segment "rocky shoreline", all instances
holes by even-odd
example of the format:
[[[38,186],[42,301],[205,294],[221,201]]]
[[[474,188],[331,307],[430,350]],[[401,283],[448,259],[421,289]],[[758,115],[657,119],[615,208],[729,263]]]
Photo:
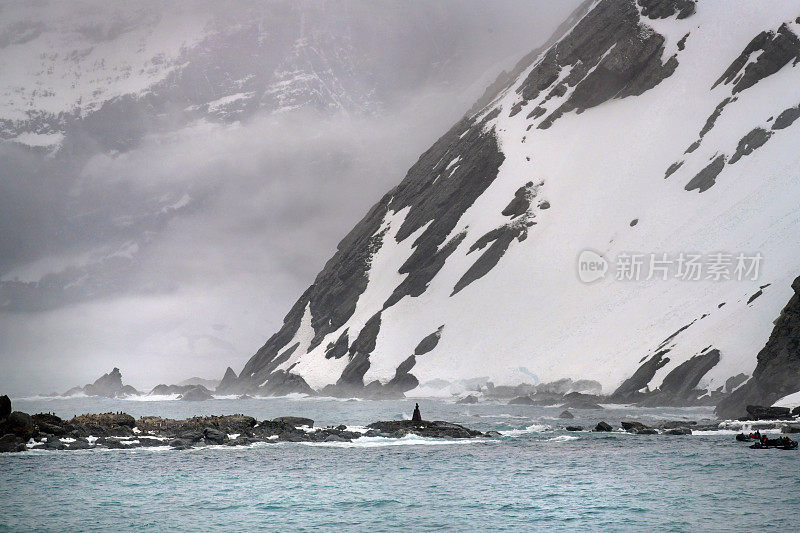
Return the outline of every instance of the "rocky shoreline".
[[[34,449],[56,450],[111,449],[128,449],[142,447],[168,447],[178,450],[210,445],[244,446],[259,443],[298,442],[350,442],[365,437],[400,438],[411,435],[429,438],[452,439],[489,438],[502,436],[497,431],[482,432],[449,422],[439,421],[381,421],[372,423],[365,428],[350,429],[344,425],[314,428],[314,420],[302,417],[288,416],[259,421],[253,417],[240,414],[201,416],[178,420],[146,415],[138,419],[123,412],[79,415],[67,421],[51,413],[30,414],[15,411],[0,419],[0,452],[18,452]]]
[[[260,421],[253,417],[241,414],[200,416],[179,420],[154,416],[143,416],[138,419],[124,412],[78,415],[67,421],[51,413],[30,414],[12,410],[8,396],[0,396],[0,452],[20,452],[35,449],[52,450],[127,449],[143,447],[165,447],[180,450],[211,445],[244,446],[258,443],[301,442],[311,443],[350,442],[366,437],[400,438],[410,435],[438,439],[494,438],[504,436],[498,431],[483,432],[445,421],[406,420],[378,421],[363,427],[334,426],[314,427],[314,420],[304,417],[286,416]],[[603,420],[587,427],[579,425],[565,425],[554,429],[570,432],[624,432],[640,435],[690,435],[696,432],[730,429],[722,422],[709,422],[662,420],[650,426],[638,421],[623,419],[615,427]],[[780,430],[784,433],[800,433],[800,407],[793,410],[777,407],[747,406],[748,416],[727,424],[748,423],[751,429]],[[586,398],[575,397],[583,401],[564,406],[576,409],[593,409]],[[569,410],[564,410],[558,418],[569,420],[576,418]],[[511,401],[512,404],[531,404]]]

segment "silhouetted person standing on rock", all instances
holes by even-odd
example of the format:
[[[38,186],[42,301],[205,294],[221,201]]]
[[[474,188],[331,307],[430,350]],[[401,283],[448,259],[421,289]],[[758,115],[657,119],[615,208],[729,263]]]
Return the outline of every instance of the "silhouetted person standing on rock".
[[[421,422],[422,420],[420,411],[418,403],[417,403],[413,412],[412,419],[413,422]]]

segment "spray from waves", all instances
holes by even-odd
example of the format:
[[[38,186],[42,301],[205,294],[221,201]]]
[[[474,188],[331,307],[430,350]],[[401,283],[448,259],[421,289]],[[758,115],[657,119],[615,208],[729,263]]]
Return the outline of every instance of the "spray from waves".
[[[12,402],[21,401],[43,401],[60,400],[79,399],[88,398],[91,396],[88,396],[82,392],[67,396],[55,395],[39,395],[24,397],[11,398]]]
[[[163,401],[167,401],[178,400],[180,395],[178,394],[173,394],[169,395],[153,395],[131,396],[118,399],[130,401],[144,402]]]
[[[533,433],[539,433],[550,432],[554,431],[553,427],[549,425],[545,424],[532,424],[522,429],[500,430],[500,433],[504,436],[508,436],[513,437]]]
[[[447,445],[459,445],[476,443],[481,442],[492,442],[481,439],[450,439],[428,438],[421,437],[410,434],[400,438],[370,437],[362,437],[350,442],[302,442],[297,444],[314,447],[358,448],[371,448],[401,446],[424,446]]]
[[[494,418],[501,419],[514,419],[525,420],[531,418],[526,416],[521,416],[505,413],[500,413],[498,414],[472,414],[471,416],[478,418],[485,418],[490,419]]]
[[[577,440],[579,439],[579,437],[570,435],[561,435],[547,439],[547,441],[552,442],[565,442]]]

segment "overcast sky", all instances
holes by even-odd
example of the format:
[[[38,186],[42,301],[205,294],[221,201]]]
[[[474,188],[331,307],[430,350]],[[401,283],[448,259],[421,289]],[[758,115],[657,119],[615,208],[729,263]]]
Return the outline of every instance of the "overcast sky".
[[[235,120],[200,116],[178,120],[157,109],[159,100],[133,99],[122,115],[111,105],[93,120],[88,112],[75,117],[61,146],[32,149],[10,141],[0,142],[0,310],[0,390],[17,396],[63,390],[92,380],[117,365],[125,382],[143,390],[195,376],[219,379],[229,364],[237,371],[282,323],[283,316],[335,250],[336,244],[380,196],[399,181],[420,154],[455,122],[501,70],[541,43],[579,2],[539,0],[485,2],[461,1],[370,3],[337,2],[300,4],[299,29],[286,29],[293,65],[305,64],[298,40],[309,38],[316,56],[332,58],[332,73],[323,73],[323,86],[338,77],[343,80],[331,101],[347,97],[356,103],[251,108]],[[18,105],[11,95],[43,84],[19,65],[38,46],[51,46],[60,58],[74,53],[110,55],[95,65],[125,64],[127,48],[113,43],[137,31],[153,42],[160,36],[126,14],[126,3],[74,4],[92,12],[92,26],[64,20],[65,1],[22,13],[22,2],[0,3],[0,27],[11,39],[0,40],[0,68],[16,68],[15,88],[2,87],[0,125],[6,140],[33,128],[30,122],[9,120]],[[228,68],[234,58],[243,58],[237,68],[246,70],[251,53],[240,29],[251,22],[253,3],[226,3],[224,20],[213,3],[193,3],[192,15],[216,32],[203,53],[181,49],[186,63],[205,61],[202,73]],[[155,93],[166,100],[195,89],[189,75]],[[155,21],[184,15],[167,10],[164,3],[144,4]],[[208,89],[218,96],[232,95],[228,86]],[[257,72],[263,58],[249,65]],[[83,79],[93,74],[81,66]]]

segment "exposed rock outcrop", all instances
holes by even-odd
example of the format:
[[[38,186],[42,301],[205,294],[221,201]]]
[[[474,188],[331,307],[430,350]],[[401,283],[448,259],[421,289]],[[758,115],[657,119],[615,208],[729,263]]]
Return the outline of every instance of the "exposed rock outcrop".
[[[593,430],[593,431],[598,432],[610,432],[614,429],[609,424],[604,421],[602,421],[597,424]]]
[[[664,37],[641,23],[638,11],[633,1],[603,1],[586,15],[565,38],[550,49],[535,68],[531,71],[519,90],[523,100],[512,112],[522,108],[530,101],[536,101],[539,108],[550,98],[563,96],[572,87],[572,92],[565,102],[538,124],[539,129],[549,128],[556,120],[569,111],[589,109],[611,99],[641,94],[655,86],[674,72],[678,64],[677,57],[664,58]],[[646,2],[653,5],[644,9],[655,15],[672,8],[665,5],[666,10],[656,9],[656,4],[668,4],[664,2]],[[562,73],[570,72],[551,91],[547,91],[561,77]],[[683,17],[692,15],[694,9],[681,9]]]
[[[773,420],[788,419],[792,417],[791,410],[786,407],[771,407],[752,405],[747,405],[746,409],[749,419],[754,420]]]
[[[746,415],[746,405],[760,405],[769,406],[784,396],[800,391],[800,276],[791,285],[795,293],[784,308],[775,322],[775,326],[765,346],[757,355],[757,365],[752,378],[717,405],[716,412],[720,418],[735,418]]]
[[[714,85],[733,83],[732,94],[735,94],[753,86],[761,80],[775,73],[791,61],[796,64],[800,59],[800,38],[784,23],[777,31],[764,31],[757,35],[727,69]]]
[[[347,442],[364,437],[400,438],[410,434],[433,438],[468,438],[501,436],[498,432],[483,433],[457,424],[439,421],[393,421],[372,423],[367,430],[351,431],[344,425],[313,428],[314,420],[305,417],[285,416],[259,422],[255,418],[240,414],[217,416],[200,416],[182,420],[177,420],[148,416],[136,420],[126,413],[85,414],[66,421],[54,415],[42,413],[32,417],[24,413],[14,412],[8,419],[0,423],[0,452],[21,452],[33,447],[51,450],[74,450],[100,448],[129,449],[139,447],[169,446],[177,450],[207,445],[247,446],[254,443],[291,442]]]
[[[133,387],[129,385],[123,385],[121,371],[116,367],[110,372],[103,375],[91,384],[88,384],[83,387],[75,387],[64,393],[63,396],[70,396],[82,393],[88,396],[101,396],[111,398],[142,394]]]
[[[0,435],[12,434],[26,441],[31,438],[36,434],[36,428],[33,420],[31,416],[22,412],[14,411],[4,420],[0,424]]]
[[[201,386],[194,386],[182,393],[179,399],[185,401],[202,401],[212,399],[213,397],[209,391],[205,387]]]
[[[225,372],[224,376],[214,391],[220,394],[236,393],[239,392],[236,388],[237,382],[238,377],[232,368],[228,367]]]
[[[448,422],[419,420],[421,421],[402,420],[404,421],[391,421],[375,422],[366,427],[380,431],[381,435],[395,438],[399,438],[411,434],[418,435],[423,437],[440,438],[465,438],[478,437],[483,435],[480,431],[472,430],[463,426]]]
[[[10,415],[12,411],[11,406],[11,401],[7,395],[2,395],[0,398],[0,421],[4,420]]]

